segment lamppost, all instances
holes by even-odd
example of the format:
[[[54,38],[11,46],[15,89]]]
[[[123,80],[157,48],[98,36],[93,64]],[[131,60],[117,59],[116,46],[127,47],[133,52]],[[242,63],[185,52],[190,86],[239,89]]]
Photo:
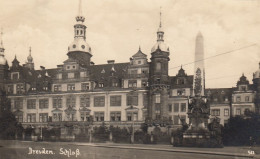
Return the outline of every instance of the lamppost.
[[[134,142],[134,115],[133,111],[131,115],[132,117],[132,130],[131,141],[132,145]]]

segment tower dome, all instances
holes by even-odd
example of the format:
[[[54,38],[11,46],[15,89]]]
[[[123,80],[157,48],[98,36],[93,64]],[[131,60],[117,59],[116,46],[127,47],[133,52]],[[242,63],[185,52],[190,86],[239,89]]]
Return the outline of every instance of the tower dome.
[[[164,42],[164,33],[161,22],[161,11],[160,13],[160,23],[157,33],[157,40],[156,44],[152,47],[151,52],[154,52],[158,49],[164,52],[169,52],[169,48],[167,44],[165,43]]]
[[[70,52],[78,51],[83,52],[87,52],[91,54],[91,48],[87,42],[82,38],[75,38],[73,42],[69,45],[68,50]]]
[[[81,52],[86,52],[91,54],[91,48],[87,42],[86,41],[86,25],[84,25],[85,18],[82,14],[81,4],[81,0],[79,0],[79,8],[78,15],[76,17],[76,22],[77,22],[74,26],[74,41],[70,44],[68,48],[68,52],[76,52],[74,51]]]

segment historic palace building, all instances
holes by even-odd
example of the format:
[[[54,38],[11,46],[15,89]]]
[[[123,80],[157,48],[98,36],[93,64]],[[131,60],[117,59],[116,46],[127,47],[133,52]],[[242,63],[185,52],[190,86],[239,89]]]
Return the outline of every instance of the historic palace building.
[[[106,124],[123,127],[132,125],[134,121],[136,127],[145,122],[163,126],[167,124],[178,127],[184,121],[189,122],[187,116],[189,96],[194,94],[193,76],[186,74],[182,67],[175,76],[169,76],[168,69],[170,50],[165,42],[164,35],[164,31],[160,22],[157,32],[157,40],[151,50],[151,59],[147,60],[147,55],[139,48],[127,62],[123,63],[117,63],[113,60],[108,60],[106,64],[95,65],[91,60],[94,52],[86,41],[86,32],[85,17],[79,12],[74,27],[74,39],[68,48],[67,60],[53,69],[46,69],[42,66],[40,70],[35,70],[30,48],[26,64],[20,64],[19,60],[15,57],[10,66],[4,56],[4,47],[1,39],[0,52],[0,87],[6,90],[8,97],[11,101],[11,109],[14,113],[17,119],[25,127],[30,126],[36,128],[44,126],[47,127],[61,127],[72,126],[76,129],[81,126]],[[232,88],[214,89],[205,89],[205,75],[203,59],[204,54],[203,45],[203,36],[199,32],[196,39],[195,58],[202,61],[195,64],[195,71],[194,75],[200,75],[203,84],[201,91],[210,99],[211,113],[210,118],[219,117],[221,124],[225,124],[231,115],[243,115],[245,111],[259,111],[260,91],[260,69],[254,74],[253,84],[250,84],[244,75],[239,80],[236,87]]]

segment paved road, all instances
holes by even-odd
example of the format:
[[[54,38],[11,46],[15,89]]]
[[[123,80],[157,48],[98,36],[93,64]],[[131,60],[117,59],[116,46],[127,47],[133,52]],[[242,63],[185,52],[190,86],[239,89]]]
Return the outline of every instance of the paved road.
[[[72,143],[56,142],[53,143],[49,142],[30,142],[12,141],[8,142],[4,141],[0,141],[1,142],[0,153],[1,159],[28,159],[26,158],[33,159],[35,158],[40,159],[57,159],[68,158],[91,159],[183,159],[190,159],[188,158],[197,159],[208,159],[206,158],[215,159],[231,159],[229,158],[241,159],[241,157],[235,157],[218,155],[200,154],[189,153],[175,152],[159,151],[151,150],[125,149],[121,149],[113,147],[112,148],[102,147],[95,147],[88,145],[77,145]],[[40,152],[30,151],[30,147],[34,150],[41,150],[46,149],[45,153],[54,153],[52,154],[36,154]],[[74,155],[72,151],[76,151]],[[35,154],[29,154],[27,154],[31,152]],[[79,153],[76,152],[77,148]],[[62,151],[60,150],[62,147]],[[63,152],[63,154],[59,153]]]

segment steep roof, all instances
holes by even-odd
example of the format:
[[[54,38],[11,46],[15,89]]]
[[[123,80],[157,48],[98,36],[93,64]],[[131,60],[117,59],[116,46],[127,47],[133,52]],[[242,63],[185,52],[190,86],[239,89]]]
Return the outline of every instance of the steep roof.
[[[212,88],[214,89],[209,88],[211,89],[206,89],[205,91],[205,95],[209,96],[210,102],[213,103],[217,104],[228,103],[232,100],[232,96],[233,88]],[[229,100],[227,101],[226,102],[226,97]]]

